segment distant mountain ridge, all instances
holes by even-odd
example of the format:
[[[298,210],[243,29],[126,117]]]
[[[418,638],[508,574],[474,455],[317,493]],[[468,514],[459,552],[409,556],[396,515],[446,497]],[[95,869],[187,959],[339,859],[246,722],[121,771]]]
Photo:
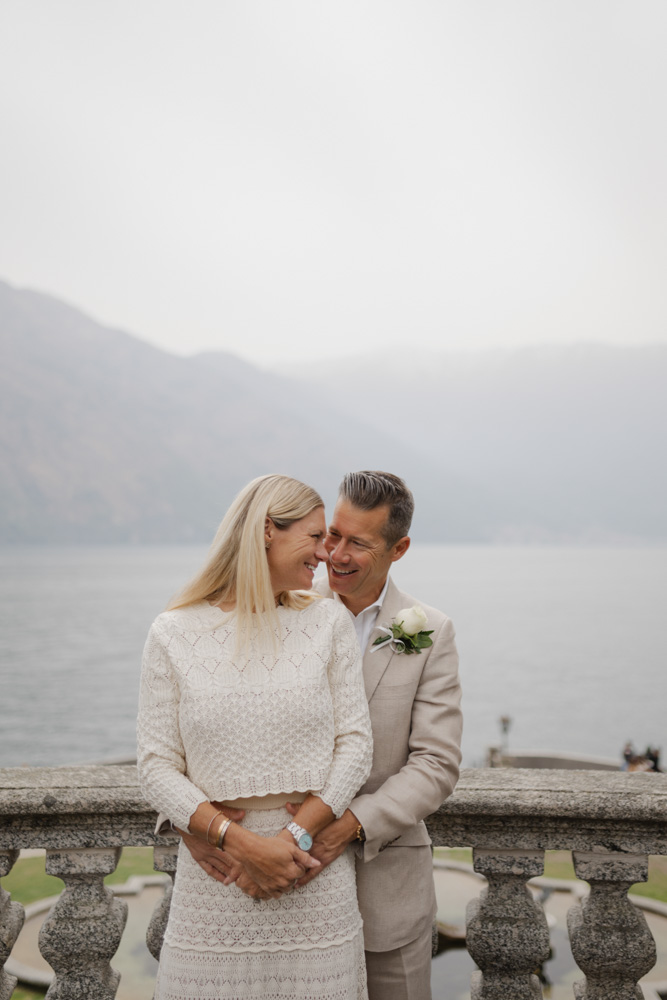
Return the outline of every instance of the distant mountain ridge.
[[[331,502],[341,475],[351,468],[389,468],[406,477],[416,495],[415,541],[445,542],[667,540],[664,453],[667,348],[527,350],[474,356],[437,355],[406,364],[389,358],[320,367],[301,378],[262,371],[226,352],[209,352],[191,357],[176,357],[122,331],[109,329],[55,298],[0,283],[0,461],[0,541],[6,543],[156,543],[208,541],[231,498],[252,476],[280,470],[312,483]]]
[[[121,331],[107,329],[75,309],[51,297],[0,283],[0,456],[3,472],[0,493],[0,541],[13,543],[176,542],[208,542],[226,507],[240,487],[256,475],[279,470],[308,481],[331,499],[342,474],[350,468],[391,466],[411,480],[423,493],[451,494],[452,476],[425,476],[414,457],[399,458],[393,437],[327,406],[314,391],[283,377],[265,373],[231,355],[220,352],[183,358],[171,355]],[[453,520],[464,526],[470,521],[465,488],[458,493],[465,499]]]
[[[347,394],[356,400],[357,416],[390,429],[405,446],[415,442],[463,479],[494,489],[501,513],[492,530],[495,541],[593,542],[666,541],[667,528],[667,344],[625,347],[579,342],[568,346],[546,346],[464,353],[407,352],[404,359],[391,352],[384,357],[357,358],[355,365],[332,362],[326,366],[330,377],[340,384],[344,374]],[[293,376],[309,378],[309,369],[296,369]],[[387,387],[391,387],[394,405],[387,407]]]

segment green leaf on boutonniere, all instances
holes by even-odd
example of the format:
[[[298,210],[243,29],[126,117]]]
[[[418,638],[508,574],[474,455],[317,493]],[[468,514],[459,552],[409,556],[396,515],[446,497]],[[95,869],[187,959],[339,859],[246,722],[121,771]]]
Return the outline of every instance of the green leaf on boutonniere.
[[[430,647],[433,643],[430,637],[434,630],[420,630],[411,635],[405,632],[404,623],[406,619],[416,626],[420,621],[426,625],[426,615],[420,607],[416,606],[399,613],[402,617],[400,621],[393,620],[389,625],[375,626],[381,631],[386,633],[373,641],[372,646],[379,646],[389,643],[397,654],[404,653],[409,655],[414,653],[420,654],[422,649]]]

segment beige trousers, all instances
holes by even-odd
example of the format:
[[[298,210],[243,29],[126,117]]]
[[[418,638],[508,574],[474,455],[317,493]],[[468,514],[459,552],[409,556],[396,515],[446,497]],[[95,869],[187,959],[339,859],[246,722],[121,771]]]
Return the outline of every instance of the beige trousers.
[[[383,952],[365,952],[368,986],[369,1000],[431,1000],[432,929],[430,925],[424,933],[416,940],[394,950]]]

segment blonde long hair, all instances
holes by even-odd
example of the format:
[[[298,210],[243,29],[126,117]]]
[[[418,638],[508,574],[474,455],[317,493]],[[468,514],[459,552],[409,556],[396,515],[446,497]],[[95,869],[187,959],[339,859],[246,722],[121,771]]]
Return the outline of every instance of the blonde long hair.
[[[169,604],[167,610],[183,608],[205,600],[211,603],[236,602],[235,612],[239,636],[248,634],[249,627],[254,623],[268,627],[277,625],[276,598],[272,588],[266,553],[265,526],[268,517],[278,530],[283,530],[324,504],[314,489],[297,480],[283,475],[272,474],[256,478],[239,493],[225,515],[218,529],[205,564],[198,574]],[[314,598],[309,593],[300,591],[284,591],[277,596],[278,604],[293,608],[303,608]]]

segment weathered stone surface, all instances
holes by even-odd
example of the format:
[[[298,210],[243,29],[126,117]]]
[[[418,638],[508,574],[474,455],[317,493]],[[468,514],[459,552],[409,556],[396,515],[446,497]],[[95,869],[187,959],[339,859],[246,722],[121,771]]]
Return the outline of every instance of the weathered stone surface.
[[[16,850],[5,850],[0,852],[0,878],[5,877],[11,870],[16,861],[17,861],[20,853]]]
[[[0,887],[0,1000],[9,1000],[17,983],[16,977],[10,975],[5,971],[4,967],[24,923],[25,915],[23,906],[17,902],[11,901],[9,894],[4,888]],[[0,855],[0,877],[6,876],[9,872],[18,858],[18,851],[2,851]]]
[[[580,875],[592,881],[594,898],[602,885],[616,886],[623,898],[628,881],[638,881],[644,865],[636,856],[667,853],[667,775],[602,772],[479,769],[463,771],[456,792],[427,823],[436,846],[472,846],[491,886],[470,913],[481,955],[484,950],[486,964],[474,987],[477,996],[519,999],[539,995],[539,987],[526,971],[530,948],[536,949],[542,933],[525,883],[539,863],[528,852],[556,849],[577,850]],[[61,922],[60,941],[54,929],[52,937],[54,954],[65,952],[76,939],[76,926],[90,953],[76,971],[64,966],[54,997],[112,997],[116,989],[108,961],[117,946],[98,948],[99,928],[107,925],[109,942],[119,936],[122,917],[103,890],[101,869],[122,845],[171,848],[179,842],[176,835],[154,836],[155,812],[142,797],[134,766],[92,766],[73,768],[17,768],[0,770],[0,859],[21,848],[46,848],[52,852],[49,864],[61,868],[68,888],[57,916]],[[605,926],[584,909],[582,919],[573,916],[575,936],[580,937],[582,954],[604,950]],[[151,950],[159,949],[168,907],[166,898],[155,913]],[[628,1000],[627,988],[607,980],[605,1000]],[[635,935],[638,955],[647,948],[642,930],[628,922],[628,935]],[[155,864],[158,870],[169,871],[174,852],[168,849]],[[610,883],[601,876],[600,862],[613,877]],[[81,930],[82,920],[91,922],[92,932]],[[13,944],[5,938],[7,951]]]
[[[609,850],[638,854],[667,854],[667,775],[646,773],[500,769],[465,769],[454,793],[427,822],[434,843],[444,846],[472,846],[494,848]]]
[[[2,769],[2,793],[0,797],[0,814],[20,815],[27,813],[41,813],[47,815],[66,813],[87,813],[146,812],[147,805],[140,791],[135,765],[123,766],[90,765],[77,767],[39,767]]]
[[[164,872],[172,875],[176,872],[178,853],[178,846],[162,846],[160,847],[155,847],[153,852],[154,860],[153,866],[156,871]]]
[[[530,976],[527,981],[517,987],[513,974],[496,973],[492,982],[489,982],[482,972],[474,972],[471,977],[471,1000],[541,1000],[542,996],[541,986],[537,976]]]
[[[103,877],[116,869],[121,850],[85,850],[75,849],[70,851],[47,852],[46,871],[63,879],[66,887],[40,930],[39,941],[40,951],[56,973],[55,978],[47,993],[48,1000],[82,1000],[93,997],[103,1000],[114,1000],[120,977],[109,963],[118,948],[127,917],[127,903],[116,898],[103,884]]]
[[[667,853],[667,775],[603,772],[498,769],[464,769],[455,793],[427,822],[435,843],[442,845],[539,849],[615,850],[630,853]],[[155,837],[152,830],[156,815],[141,796],[135,766],[92,766],[75,768],[13,768],[0,770],[0,849],[17,847],[122,846],[126,844],[158,845],[177,842],[175,836]]]
[[[590,883],[597,882],[613,882],[626,883],[630,886],[636,883],[648,881],[648,857],[644,855],[621,854],[614,852],[590,852],[574,851],[573,856],[573,861],[577,877]]]
[[[155,908],[148,927],[146,937],[147,947],[154,958],[158,961],[169,916],[174,877],[176,872],[177,850],[169,847],[155,847],[154,852],[154,869],[168,873],[173,881],[166,889],[164,895]]]
[[[156,814],[141,795],[135,766],[91,766],[74,768],[13,768],[0,770],[0,849],[96,847],[149,846],[173,844],[179,841],[174,834],[156,837],[153,832]]]
[[[503,849],[475,849],[473,853],[473,869],[488,878],[492,876],[520,876],[524,881],[542,875],[544,871],[544,852]]]
[[[578,965],[586,975],[586,979],[576,984],[576,996],[583,1000],[634,1000],[639,994],[638,980],[652,968],[656,961],[656,948],[644,915],[626,896],[631,885],[648,877],[648,858],[609,853],[574,852],[573,858],[576,875],[591,883],[591,892],[587,899],[569,910],[568,927],[573,954]]]
[[[475,849],[473,853],[474,869],[488,878],[488,888],[468,904],[466,916],[468,950],[482,972],[473,979],[471,990],[475,1000],[499,1000],[506,997],[530,1000],[541,996],[541,988],[534,971],[549,955],[549,935],[545,914],[526,886],[527,879],[543,873],[544,867],[543,852],[501,850],[496,852]]]

